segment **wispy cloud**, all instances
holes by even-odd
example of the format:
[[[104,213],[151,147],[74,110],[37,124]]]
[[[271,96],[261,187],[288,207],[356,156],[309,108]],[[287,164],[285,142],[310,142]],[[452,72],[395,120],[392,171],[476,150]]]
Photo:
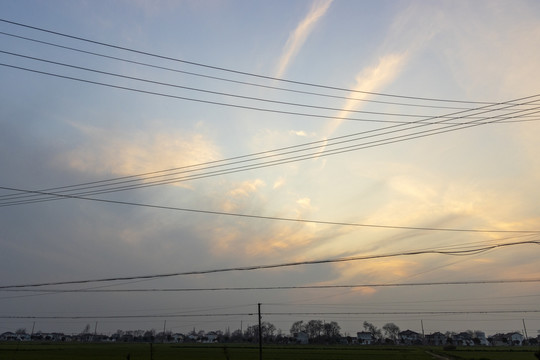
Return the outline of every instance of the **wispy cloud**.
[[[330,136],[339,126],[343,122],[342,118],[350,117],[350,111],[358,108],[362,102],[358,101],[366,98],[370,95],[359,93],[359,91],[366,92],[376,92],[383,88],[394,80],[399,74],[407,59],[407,52],[401,53],[394,53],[386,55],[380,58],[377,65],[363,69],[356,77],[356,83],[349,96],[352,99],[346,101],[342,109],[337,116],[339,119],[334,120],[329,123],[325,132],[326,136]]]
[[[442,29],[441,20],[441,11],[435,8],[417,4],[411,4],[396,15],[385,37],[376,53],[381,54],[372,62],[371,66],[364,67],[355,77],[355,83],[348,97],[362,100],[366,99],[371,95],[359,93],[358,91],[369,92],[383,92],[384,88],[396,80],[408,63],[413,61],[416,56],[420,53]],[[358,110],[364,102],[355,100],[347,100],[343,106],[341,112],[335,116],[341,118],[350,117],[350,110]],[[338,119],[329,123],[325,133],[328,137],[336,130],[343,121]],[[418,14],[424,14],[420,22]]]
[[[317,23],[325,14],[329,8],[333,0],[325,0],[323,1],[318,1],[314,2],[312,7],[309,12],[290,35],[286,43],[276,71],[276,77],[282,77],[286,71],[289,65],[303,45]]]

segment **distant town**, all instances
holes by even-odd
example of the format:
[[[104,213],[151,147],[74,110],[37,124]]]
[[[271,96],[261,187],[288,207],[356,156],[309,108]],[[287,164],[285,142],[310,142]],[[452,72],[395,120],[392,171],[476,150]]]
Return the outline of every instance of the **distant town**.
[[[428,334],[419,333],[408,329],[403,331],[393,323],[387,323],[381,329],[368,322],[364,322],[362,331],[358,331],[355,336],[342,336],[339,324],[335,322],[324,322],[320,320],[311,320],[306,322],[297,320],[291,327],[289,333],[285,333],[268,322],[262,322],[261,326],[255,325],[233,331],[227,330],[206,331],[194,329],[185,334],[170,331],[142,330],[118,330],[111,335],[100,334],[96,331],[92,331],[89,323],[79,334],[66,334],[59,332],[48,333],[40,331],[29,332],[23,327],[13,332],[9,331],[0,334],[0,341],[76,342],[115,342],[194,343],[258,343],[260,328],[263,342],[270,344],[310,344],[371,345],[419,345],[452,346],[532,346],[540,345],[540,335],[530,337],[518,331],[507,333],[498,333],[487,336],[483,331],[471,330],[460,332],[436,332]]]

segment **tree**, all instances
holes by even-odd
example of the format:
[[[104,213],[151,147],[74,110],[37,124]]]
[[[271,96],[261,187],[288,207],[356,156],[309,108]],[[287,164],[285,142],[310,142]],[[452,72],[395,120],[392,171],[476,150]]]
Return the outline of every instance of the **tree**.
[[[305,332],[306,328],[306,325],[304,325],[302,320],[301,320],[293,323],[290,329],[290,334],[293,335],[301,332]]]
[[[261,325],[262,331],[262,335],[264,339],[268,340],[272,339],[276,330],[276,328],[272,323],[266,322],[262,322]]]
[[[363,326],[365,330],[366,331],[371,333],[374,339],[379,340],[382,336],[381,330],[371,323],[364,321]]]
[[[231,335],[230,336],[230,340],[233,342],[239,342],[243,341],[243,337],[242,330],[238,329],[234,331],[233,331]]]
[[[321,336],[323,329],[323,322],[320,320],[311,320],[306,324],[305,329],[310,339],[315,339]]]
[[[150,329],[152,330],[145,331],[144,335],[143,336],[143,340],[146,342],[152,342],[154,341],[156,332],[155,329]]]
[[[399,328],[396,324],[392,323],[386,323],[382,328],[384,331],[386,336],[390,339],[395,343],[399,334],[400,330]]]
[[[259,330],[258,325],[250,325],[252,326],[248,326],[244,332],[244,336],[246,340],[251,341],[258,339]]]
[[[26,335],[26,329],[24,328],[20,328],[16,330],[16,334],[19,335]]]
[[[328,339],[332,339],[339,338],[340,336],[340,331],[341,329],[338,323],[334,321],[328,323],[324,323],[323,328],[324,334]]]
[[[274,335],[276,331],[276,327],[272,323],[268,322],[262,322],[261,324],[262,336],[265,341],[269,341],[273,340]],[[253,341],[258,341],[259,333],[259,325],[252,325],[247,328],[244,334],[246,339]]]

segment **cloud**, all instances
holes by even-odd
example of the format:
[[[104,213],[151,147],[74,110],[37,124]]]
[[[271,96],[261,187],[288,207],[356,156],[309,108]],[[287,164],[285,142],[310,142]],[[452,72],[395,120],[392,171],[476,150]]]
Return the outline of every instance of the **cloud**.
[[[421,264],[409,258],[393,258],[389,259],[378,259],[366,261],[360,261],[340,263],[334,264],[336,278],[322,284],[334,284],[338,283],[343,284],[347,283],[352,284],[385,283],[400,282],[405,278],[409,277],[421,268]],[[378,291],[378,288],[361,288],[355,289],[362,295],[371,295]]]
[[[442,15],[439,8],[423,4],[417,4],[413,3],[397,13],[391,24],[385,37],[375,54],[380,54],[371,66],[364,67],[355,77],[355,83],[348,97],[363,100],[369,99],[372,95],[359,93],[359,92],[380,92],[389,85],[394,82],[414,56],[418,55],[421,51],[442,29],[441,20]],[[355,100],[347,100],[336,117],[341,118],[351,117],[350,110],[358,110],[366,102]],[[325,135],[330,136],[341,124],[343,120],[337,119],[332,121],[327,125]]]
[[[296,202],[296,203],[304,208],[311,208],[311,199],[306,197],[305,198],[299,199]]]
[[[305,131],[297,131],[291,130],[289,133],[293,135],[304,137],[308,136],[307,135]]]
[[[231,190],[227,192],[227,196],[232,198],[241,197],[246,197],[255,192],[261,187],[266,186],[265,182],[260,179],[256,179],[251,181],[245,181],[237,185]]]
[[[58,156],[57,163],[67,164],[69,168],[80,172],[121,176],[137,174],[202,163],[219,158],[219,152],[216,146],[202,134],[194,132],[178,131],[159,132],[147,131],[136,131],[128,132],[124,131],[82,126],[73,124],[83,134],[84,140],[78,147]]]
[[[326,13],[332,2],[332,0],[315,1],[312,7],[304,19],[299,23],[294,31],[290,35],[285,45],[281,58],[280,58],[275,76],[279,78],[283,76],[289,65],[301,48],[317,23]]]
[[[260,261],[273,262],[269,259],[274,258],[278,255],[289,257],[297,251],[307,248],[319,238],[313,228],[305,224],[291,225],[287,223],[260,223],[236,221],[230,221],[219,226],[214,226],[211,230],[212,248],[210,249],[214,256],[220,257],[229,256],[238,259],[247,256],[258,257]]]
[[[282,177],[281,177],[275,181],[273,185],[273,189],[277,189],[283,186],[286,182],[286,180]]]
[[[356,83],[348,97],[355,99],[347,100],[339,113],[335,116],[341,119],[332,120],[328,125],[324,133],[328,137],[336,130],[343,121],[341,118],[346,118],[351,116],[350,110],[357,110],[363,102],[358,100],[367,99],[371,95],[358,93],[360,92],[377,92],[393,81],[399,74],[407,60],[407,52],[402,53],[393,53],[382,56],[376,65],[364,69],[358,73],[355,79]]]

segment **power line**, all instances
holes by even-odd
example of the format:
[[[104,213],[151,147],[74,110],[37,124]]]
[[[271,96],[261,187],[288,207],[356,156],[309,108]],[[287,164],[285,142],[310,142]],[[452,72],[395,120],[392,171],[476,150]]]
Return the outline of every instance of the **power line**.
[[[345,96],[340,96],[285,88],[237,80],[197,73],[141,62],[94,52],[57,44],[13,34],[0,31],[0,34],[25,40],[82,53],[142,66],[173,72],[232,83],[269,89],[300,94],[331,98],[345,100],[392,105],[425,108],[448,109],[465,109],[467,108],[459,107],[443,106],[419,104],[403,103],[375,100],[371,99],[353,98]]]
[[[386,254],[368,255],[360,256],[326,259],[303,261],[265,265],[255,265],[217,269],[202,270],[161,274],[121,277],[115,277],[98,279],[86,280],[63,281],[40,283],[28,284],[6,285],[0,286],[0,289],[37,287],[59,285],[84,284],[89,283],[118,281],[148,279],[154,279],[180,276],[210,274],[227,272],[246,271],[273,269],[287,267],[294,267],[304,265],[313,265],[348,262],[374,259],[431,254],[454,256],[461,256],[472,255],[495,249],[521,245],[540,245],[540,240],[530,240],[511,243],[507,243],[488,245],[480,247],[461,250],[420,250]]]
[[[138,185],[134,187],[123,187],[96,192],[84,193],[82,195],[91,194],[97,194],[114,191],[150,186],[150,184],[145,184],[141,185]],[[329,152],[325,154],[316,153],[315,155],[306,156],[306,155],[299,157],[301,159],[294,159],[294,161],[299,160],[303,160],[311,158],[318,156],[325,156],[328,154],[333,155],[331,154],[342,153],[341,149],[336,149],[331,153]],[[252,166],[247,168],[248,169],[258,168],[266,166],[272,166],[275,164],[281,164],[287,162],[289,162],[281,160],[275,163]],[[181,178],[179,179],[168,180],[165,182],[158,182],[157,185],[172,182],[170,181],[186,180]],[[238,170],[244,171],[244,169],[233,169],[233,171],[227,169],[225,173],[229,173]],[[356,148],[348,149],[342,152],[351,151],[358,150],[358,144]],[[407,140],[418,137],[411,137],[410,135],[406,135],[407,138],[402,140]],[[224,173],[217,173],[218,174],[210,174],[211,176],[220,175]],[[443,118],[447,115],[443,116],[438,116],[434,118]],[[369,143],[366,147],[372,147]],[[201,178],[198,174],[195,178]],[[392,143],[395,141],[390,141],[386,143]],[[78,79],[76,80],[87,81],[82,79]],[[33,71],[35,70],[27,69],[26,70]],[[378,146],[381,144],[376,144],[374,146]],[[304,151],[307,149],[302,149],[300,151]],[[208,177],[205,175],[201,176],[204,177]],[[130,89],[133,90],[139,90],[137,89]],[[104,85],[110,85],[109,83]],[[440,131],[435,133],[441,133]],[[364,146],[359,148],[365,148]],[[8,205],[12,205],[10,202]],[[75,78],[67,77],[73,79]],[[436,130],[431,130],[432,132]],[[58,75],[62,77],[64,76]]]
[[[210,313],[208,314],[164,314],[142,315],[85,315],[63,316],[32,316],[6,315],[4,316],[0,315],[0,318],[5,319],[41,319],[45,320],[58,319],[70,319],[74,320],[81,319],[116,319],[139,318],[178,318],[201,317],[219,317],[242,316],[251,316],[255,313]]]
[[[152,95],[169,98],[188,101],[234,108],[264,112],[275,113],[285,115],[305,116],[309,117],[325,119],[333,119],[357,121],[367,121],[382,122],[377,120],[371,120],[355,118],[349,118],[316,114],[312,114],[290,111],[279,110],[262,108],[258,107],[241,105],[193,98],[163,93],[147,90],[133,88],[125,86],[115,85],[102,82],[78,78],[76,77],[63,75],[55,73],[37,70],[4,63],[0,63],[1,66],[17,69],[49,76],[71,80],[80,82],[112,88],[134,92],[148,95]]]
[[[337,108],[291,102],[274,100],[263,98],[233,94],[229,93],[185,86],[125,75],[79,66],[41,58],[0,50],[0,52],[9,55],[33,60],[70,68],[131,80],[157,85],[192,91],[216,95],[231,97],[246,100],[250,100],[281,105],[293,106],[312,109],[343,112],[398,117],[427,118],[425,114],[394,113],[360,110]],[[343,118],[343,120],[351,120],[371,122],[394,123],[409,123],[405,121],[374,119],[361,119]],[[198,101],[198,99],[192,99],[184,98],[184,100]],[[438,118],[445,118],[445,115],[439,115]],[[471,110],[467,108],[458,108],[465,110]],[[225,105],[223,102],[218,105]],[[473,116],[468,118],[474,119]]]
[[[352,121],[364,122],[387,123],[407,124],[408,122],[391,120],[373,119],[357,118],[307,113],[300,112],[257,107],[253,106],[235,104],[209,100],[200,99],[183,96],[169,94],[155,91],[141,89],[85,79],[72,76],[63,75],[51,72],[33,69],[4,63],[0,63],[1,66],[35,73],[74,81],[128,91],[144,94],[200,103],[254,111],[287,115],[309,117],[313,118]],[[331,108],[326,108],[329,110],[344,111],[343,109]],[[316,107],[317,106],[297,104],[296,106]],[[266,100],[259,98],[260,101],[277,102],[279,101]],[[138,79],[137,80],[158,83],[148,80]],[[363,111],[351,110],[350,112],[365,112]],[[169,86],[180,87],[179,85],[167,85]],[[492,105],[499,105],[500,103],[489,104]],[[211,92],[212,91],[198,90],[199,91]],[[236,95],[227,95],[231,96],[242,97]],[[114,75],[116,76],[127,77],[120,75]],[[436,116],[437,119],[443,116]],[[166,83],[160,83],[162,86]],[[407,116],[403,114],[398,116]],[[284,101],[280,103],[286,104]],[[420,115],[412,115],[416,117]],[[287,104],[292,106],[292,103]]]
[[[481,122],[477,121],[468,122],[461,126],[447,125],[446,120],[440,120],[437,124],[445,127],[421,131],[414,133],[391,137],[330,150],[325,148],[341,144],[412,129],[425,126],[425,124],[417,124],[406,129],[394,129],[401,125],[395,125],[380,129],[366,131],[354,134],[352,139],[343,140],[351,135],[278,149],[281,153],[276,154],[275,150],[231,158],[238,161],[222,164],[229,160],[221,160],[169,170],[189,169],[178,173],[152,176],[157,177],[169,176],[187,172],[199,171],[204,169],[192,169],[196,167],[207,164],[213,164],[206,169],[242,163],[273,157],[314,150],[312,154],[297,155],[282,159],[265,162],[258,164],[248,165],[177,178],[145,182],[141,185],[137,184],[74,194],[71,195],[92,195],[171,183],[233,173],[233,172],[244,171],[287,163],[343,153],[423,137],[501,121],[501,116],[487,116],[482,120],[490,120]],[[6,206],[50,200],[55,196],[47,199],[5,202],[22,197],[15,195],[6,195],[0,198],[1,206]],[[122,180],[113,185],[147,180],[150,178],[139,179],[133,176],[127,176],[109,181]],[[501,109],[490,109],[491,105],[475,109],[473,111],[483,111],[478,114],[488,113],[501,110]],[[90,188],[108,186],[112,184],[106,184],[109,180],[88,183],[82,185],[91,184]],[[84,188],[73,189],[79,185],[54,188],[55,189],[72,189],[63,191],[61,193],[71,192],[75,190],[79,191]],[[526,110],[519,110],[506,115],[503,119],[514,117]],[[385,133],[367,135],[363,137],[353,137],[383,130]],[[141,175],[151,175],[170,171],[164,170]],[[535,99],[537,95],[528,97],[512,101],[523,101],[523,99]],[[257,158],[245,159],[259,154],[263,155]],[[507,109],[516,105],[503,104]],[[529,104],[536,100],[532,100],[521,104]],[[314,147],[304,148],[314,143]],[[459,112],[452,115],[458,115],[464,112]],[[285,153],[281,150],[290,150]],[[456,118],[466,117],[462,115]],[[37,193],[29,197],[35,197]]]
[[[374,142],[351,146],[324,152],[316,151],[315,153],[279,160],[269,162],[255,165],[244,166],[205,174],[202,175],[198,174],[194,176],[171,179],[161,180],[151,183],[146,182],[141,185],[122,186],[114,188],[110,188],[103,190],[78,193],[78,195],[92,195],[133,189],[157,185],[167,184],[172,182],[183,181],[194,179],[199,179],[204,177],[221,175],[239,171],[244,171],[269,166],[273,166],[286,163],[293,161],[299,161],[313,158],[323,156],[338,154],[345,152],[368,148],[368,147],[384,145],[386,144],[413,139],[420,137],[442,133],[447,131],[429,130],[415,134],[424,134],[419,136],[413,136],[409,134],[400,137],[378,140]],[[55,197],[51,197],[46,199],[32,200],[16,202],[10,202],[6,203],[6,200],[18,198],[22,196],[6,195],[1,197],[5,201],[1,206],[6,206],[50,200]],[[289,152],[291,153],[323,148],[330,146],[334,146],[341,143],[361,140],[359,139],[350,139],[344,141],[336,142],[331,144],[327,141],[321,146],[309,149],[301,149]],[[504,120],[517,118],[515,116],[495,116],[482,119],[495,119],[495,121],[490,121],[486,123],[502,122]],[[451,118],[454,119],[464,117],[452,117],[448,115],[435,116],[427,119],[428,120],[440,118],[439,119]],[[412,122],[419,125],[412,128],[428,125],[423,123],[426,119]],[[441,120],[431,124],[452,124],[445,120]],[[469,126],[475,126],[485,123],[475,122],[468,122]],[[522,104],[512,104],[510,101],[503,104],[510,104],[507,108]],[[409,129],[396,130],[384,133],[387,134],[398,131],[411,130]],[[141,181],[141,179],[127,180],[129,182]],[[480,109],[469,109],[464,112],[475,111]],[[532,111],[536,109],[527,109],[521,111]],[[374,130],[381,131],[392,127]],[[527,103],[528,104],[534,104],[535,100]],[[375,134],[374,136],[381,136],[384,134]],[[454,126],[453,125],[447,125],[446,128]],[[83,79],[76,79],[82,81],[87,81]],[[472,115],[466,118],[474,118]],[[169,174],[159,176],[171,176]],[[130,90],[138,91],[138,89],[132,89]],[[495,109],[499,111],[504,109]],[[111,84],[103,84],[107,86]],[[28,68],[27,70],[34,71]],[[252,160],[244,160],[247,161],[254,161]],[[93,182],[96,183],[103,183],[101,182]],[[71,79],[76,78],[67,77]],[[168,94],[161,94],[166,96]],[[522,113],[520,116],[524,116]]]
[[[406,135],[403,139],[382,142],[378,141],[374,144],[364,145],[357,145],[331,151],[326,150],[319,153],[297,156],[282,160],[275,160],[259,164],[239,166],[239,167],[186,176],[169,179],[152,181],[148,182],[147,179],[136,179],[122,182],[140,182],[140,184],[116,186],[103,189],[76,193],[77,194],[65,194],[73,190],[67,190],[60,193],[55,193],[43,191],[36,191],[26,190],[9,187],[0,187],[4,189],[31,194],[34,194],[30,196],[12,195],[5,195],[4,201],[0,207],[18,205],[59,199],[62,198],[83,199],[83,196],[104,194],[114,192],[144,188],[153,186],[162,185],[223,175],[280,165],[288,163],[334,155],[398,142],[405,141],[447,132],[459,130],[460,129],[453,129],[449,130],[441,131],[428,130],[432,133],[423,135],[411,136]],[[45,195],[48,197],[38,199],[6,202],[6,200],[28,197],[34,197],[39,195]],[[98,200],[95,198],[85,198],[88,200]],[[170,176],[171,175],[161,175],[158,177]],[[477,124],[467,127],[478,126]],[[101,187],[102,185],[90,187]],[[206,211],[196,211],[200,213]],[[117,185],[120,183],[116,183],[112,185]]]
[[[124,201],[107,199],[93,198],[71,195],[66,195],[9,187],[0,186],[0,189],[22,192],[40,194],[72,199],[76,199],[123,205],[145,207],[166,210],[181,211],[214,215],[222,215],[256,219],[295,222],[342,226],[363,227],[387,229],[412,230],[431,231],[465,232],[488,233],[538,233],[540,230],[501,230],[479,229],[438,228],[430,227],[417,227],[407,226],[385,225],[369,224],[338,222],[306,219],[302,219],[256,215],[238,213],[215,211],[176,207]]]
[[[40,289],[14,288],[0,289],[0,291],[9,292],[25,292],[48,293],[125,293],[148,292],[192,292],[215,291],[241,291],[264,290],[294,290],[317,289],[326,289],[380,287],[414,287],[419,286],[464,285],[496,284],[517,283],[533,283],[540,282],[540,279],[506,279],[502,280],[479,280],[457,281],[433,282],[400,283],[348,284],[326,285],[269,286],[243,287],[227,287],[193,288],[164,288],[120,289]]]
[[[269,80],[293,84],[348,92],[397,98],[428,101],[457,103],[480,104],[494,104],[489,102],[453,100],[432,98],[400,95],[363,91],[319,84],[291,80],[230,69],[222,67],[209,65],[197,62],[189,61],[139,50],[89,39],[78,36],[71,35],[51,30],[25,24],[5,19],[0,19],[1,22],[55,35],[72,39],[89,43],[116,49],[129,52],[147,56],[191,65],[226,72]]]
[[[349,316],[360,315],[454,315],[477,314],[513,314],[540,313],[540,310],[534,309],[524,309],[522,310],[481,310],[459,311],[377,311],[355,312],[262,312],[261,314],[267,316],[310,316],[314,315],[335,316],[340,316],[345,315]],[[179,314],[175,313],[167,314],[149,314],[143,315],[139,314],[125,315],[84,315],[44,316],[22,315],[0,315],[1,319],[40,319],[44,320],[63,319],[69,319],[73,320],[84,319],[109,319],[146,318],[178,318],[201,317],[220,317],[243,316],[252,316],[258,314],[254,312],[249,312],[245,313],[213,313],[191,314]]]
[[[72,65],[9,52],[5,51],[0,52],[12,55],[55,64],[108,75],[157,84],[192,90],[212,93],[221,95],[237,97],[241,98],[285,104],[290,105],[323,109],[376,114],[383,115],[393,115],[413,117],[422,117],[425,115],[403,114],[394,114],[364,111],[346,110],[333,108],[321,107],[303,104],[274,101],[265,99],[241,96],[225,93],[187,87],[164,83],[138,78],[126,76]],[[185,73],[185,72],[175,69],[158,66],[110,56],[69,47],[20,36],[3,32],[1,34],[58,47],[99,56],[113,59],[166,70]],[[443,107],[420,105],[395,103],[388,104],[439,108],[452,109],[465,109],[467,108]],[[280,90],[298,92],[302,92],[300,91],[273,87],[256,84],[239,82],[245,84],[267,87]],[[336,97],[342,99],[362,101],[377,102],[373,100],[359,99],[344,97]],[[308,94],[322,96],[335,97],[337,96],[315,93],[303,92]],[[206,77],[215,78],[213,77],[199,74],[195,74],[187,72],[188,74]],[[220,78],[216,78],[220,80],[238,82],[238,81]],[[375,120],[365,119],[365,121],[385,121],[383,120]]]
[[[191,87],[168,83],[136,77],[124,75],[85,67],[65,63],[29,56],[6,51],[0,49],[0,53],[8,54],[9,55],[24,58],[56,65],[115,77],[163,86],[192,91],[216,95],[231,97],[246,100],[250,100],[275,104],[300,107],[312,109],[367,114],[374,115],[395,116],[421,118],[425,118],[425,115],[404,113],[394,113],[370,111],[349,109],[336,108],[307,104],[288,102],[234,94]],[[379,122],[386,122],[395,123],[396,121],[387,120],[365,119],[353,119],[358,121]],[[184,98],[184,100],[198,101],[198,99],[194,99]],[[224,102],[218,104],[224,106]],[[398,123],[403,123],[403,120]]]
[[[540,310],[534,309],[527,309],[525,310],[486,310],[464,311],[379,311],[357,312],[265,312],[264,315],[280,315],[284,316],[293,315],[300,315],[304,316],[313,315],[329,315],[327,316],[336,315],[336,316],[343,315],[451,315],[474,314],[500,314],[523,313],[540,313]]]

